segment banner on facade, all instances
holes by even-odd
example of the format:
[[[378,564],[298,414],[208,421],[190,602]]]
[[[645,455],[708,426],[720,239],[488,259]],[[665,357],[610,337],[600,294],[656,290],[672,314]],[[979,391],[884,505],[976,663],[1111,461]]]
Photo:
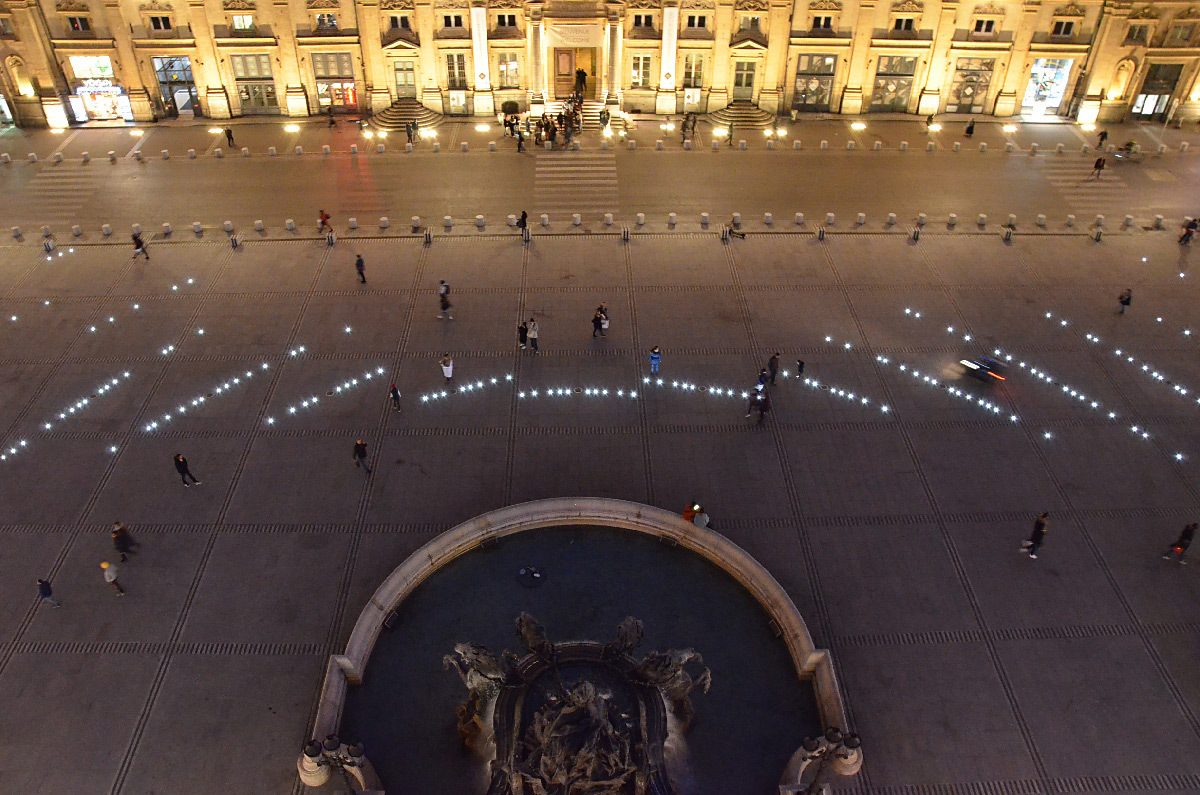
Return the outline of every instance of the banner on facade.
[[[604,25],[591,23],[581,24],[548,23],[546,27],[549,48],[603,47]]]

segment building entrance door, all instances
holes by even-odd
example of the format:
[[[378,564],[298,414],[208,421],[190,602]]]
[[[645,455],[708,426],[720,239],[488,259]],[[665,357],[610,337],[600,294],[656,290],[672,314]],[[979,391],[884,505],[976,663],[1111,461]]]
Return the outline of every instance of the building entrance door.
[[[1170,110],[1170,99],[1182,73],[1183,64],[1151,64],[1138,96],[1131,110],[1133,117],[1139,120],[1165,121]]]
[[[154,57],[152,61],[160,86],[162,100],[166,114],[172,117],[193,117],[201,115],[198,100],[198,93],[194,83],[189,57]]]
[[[583,93],[584,98],[595,98],[598,81],[596,63],[596,48],[554,48],[554,93],[556,98],[566,98],[572,95],[576,85],[578,69],[586,72],[586,81]]]
[[[732,95],[733,100],[752,100],[753,96],[756,62],[752,61],[735,61],[734,85]]]
[[[411,60],[395,60],[394,69],[396,88],[398,98],[411,98],[416,96],[415,61]]]

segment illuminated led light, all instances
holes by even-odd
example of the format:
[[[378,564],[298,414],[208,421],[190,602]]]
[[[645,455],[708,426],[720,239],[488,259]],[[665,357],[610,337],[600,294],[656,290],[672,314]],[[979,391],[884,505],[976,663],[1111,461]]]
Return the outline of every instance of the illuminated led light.
[[[284,127],[285,132],[294,133],[299,132],[300,128],[299,125],[293,124],[289,124]]]
[[[135,129],[130,131],[129,134],[134,137],[140,137],[144,135],[144,131]]]
[[[1002,127],[1003,131],[1007,133],[1013,133],[1017,131],[1017,125],[1007,124]]]
[[[851,124],[851,129],[858,131],[865,130],[867,125],[862,122],[855,122]]]
[[[352,333],[352,327],[348,326],[344,327],[344,331],[347,335],[348,334]]]
[[[133,310],[137,311],[141,309],[139,304],[133,304]],[[49,303],[48,301],[47,304]]]

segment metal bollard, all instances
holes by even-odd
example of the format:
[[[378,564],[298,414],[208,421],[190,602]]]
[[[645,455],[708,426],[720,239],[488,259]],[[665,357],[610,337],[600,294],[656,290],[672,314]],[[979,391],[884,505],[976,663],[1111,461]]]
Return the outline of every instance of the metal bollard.
[[[497,151],[497,146],[495,141],[490,141],[488,145],[489,151],[493,152]]]
[[[63,157],[61,153],[54,153],[52,156],[52,162],[57,163],[55,164],[63,162]]]
[[[705,212],[701,213],[700,220],[701,225],[705,227],[709,225],[710,221],[710,217],[709,213]]]
[[[645,213],[639,212],[636,216],[636,222],[638,226],[643,226],[645,223]]]
[[[4,164],[11,164],[11,156],[6,152],[4,153],[0,153],[0,161]]]
[[[875,141],[873,147],[873,151],[882,151],[882,141]]]
[[[1179,151],[1184,152],[1188,151],[1189,147],[1189,142],[1184,141],[1179,144]]]
[[[607,151],[609,147],[609,143],[607,139],[602,139],[600,147],[602,151]]]
[[[668,226],[674,227],[677,223],[677,214],[673,212],[669,213],[668,220]]]
[[[796,225],[804,225],[805,222],[804,213],[800,212],[796,212],[794,217]]]
[[[34,163],[38,162],[38,157],[36,153],[28,153],[28,159],[30,163]]]
[[[350,145],[350,153],[353,154],[358,154],[358,143],[354,143]]]
[[[223,149],[222,149],[218,147],[214,151],[214,156],[217,158],[222,158],[223,156]]]
[[[270,146],[268,149],[268,155],[272,157],[277,156],[278,152],[276,146]]]
[[[741,139],[738,144],[738,148],[743,151],[747,149],[747,140]]]
[[[421,226],[421,220],[420,216],[415,216],[415,215],[411,217],[411,227],[414,231],[418,230]],[[515,218],[514,220],[514,226],[515,224]]]
[[[82,229],[80,225],[72,225],[72,234],[77,237],[82,235]],[[167,233],[169,233],[169,224],[164,224]]]
[[[381,229],[387,229],[390,224],[388,216],[381,216],[379,220],[379,225]]]
[[[1094,225],[1097,227],[1101,227],[1104,225],[1105,217],[1104,215],[1096,215]]]
[[[475,223],[478,229],[483,229],[485,225],[485,218],[482,214],[478,214],[475,218]]]
[[[1090,153],[1091,149],[1090,145],[1086,143],[1082,145],[1080,150],[1082,154],[1086,155],[1086,154]]]
[[[578,226],[581,225],[581,214],[575,212],[572,216],[572,221],[574,226]]]
[[[295,231],[296,228],[294,220],[289,218],[285,222],[285,228],[289,231]]]
[[[516,227],[517,223],[517,218],[515,214],[509,214],[507,217],[507,225],[510,227]]]
[[[413,152],[413,144],[409,143],[405,143],[405,153],[409,153]]]
[[[540,221],[542,226],[549,226],[550,220],[548,214],[541,214]]]
[[[134,152],[134,158],[139,162],[143,162],[144,158],[143,153],[139,150]]]
[[[662,139],[656,139],[655,146],[656,150],[664,150],[664,144]]]
[[[254,226],[255,230],[259,232],[263,232],[265,227],[264,222],[260,219],[254,220]]]
[[[929,141],[926,145],[926,150],[931,153],[934,152],[936,147],[935,142]]]
[[[1076,216],[1073,214],[1068,214],[1066,221],[1066,227],[1073,227],[1075,224]]]
[[[135,234],[141,234],[143,230],[140,224],[136,223],[131,225],[131,231]],[[48,229],[45,226],[44,229]]]
[[[610,213],[605,213],[604,218],[604,222],[606,226],[611,226],[613,223],[613,213],[609,212]]]
[[[331,154],[331,149],[330,145],[326,144],[322,146],[322,152],[325,156]]]
[[[169,236],[172,232],[172,228],[170,223],[164,222],[162,225],[162,234],[165,236]],[[73,227],[73,231],[80,228],[77,226]],[[75,234],[81,234],[81,229],[80,231]]]
[[[200,221],[194,221],[192,226],[194,233],[199,234],[203,231],[203,227]]]
[[[1065,152],[1065,144],[1061,143],[1057,143],[1055,149],[1055,153],[1061,154]]]
[[[827,140],[821,140],[819,147],[822,150],[829,150],[829,145]]]
[[[90,153],[84,150],[81,154],[81,159],[84,164],[87,164],[90,160]]]
[[[632,151],[636,149],[636,141],[630,139],[627,143],[628,150]],[[549,149],[549,142],[547,142],[547,146]]]
[[[353,230],[358,228],[357,219],[356,217],[348,217],[348,227]]]
[[[831,226],[835,224],[835,213],[829,212],[826,216],[826,220],[825,222],[826,226]]]
[[[447,215],[443,219],[444,228],[449,229],[453,227],[453,221],[451,216]]]
[[[713,151],[720,151],[720,140],[712,140],[711,145]]]
[[[954,213],[950,213],[948,219],[948,226],[953,227],[957,224],[957,215]]]
[[[112,232],[111,224],[104,223],[101,228],[102,234],[105,236],[111,236]]]
[[[161,156],[163,160],[168,160],[169,158],[169,151],[170,150],[164,149],[160,151]]]
[[[294,153],[297,155],[302,155],[303,153],[303,147],[300,145],[296,145],[294,148]]]
[[[107,152],[107,156],[111,163],[116,163],[116,152],[111,150]]]
[[[1038,214],[1036,220],[1037,225],[1044,228],[1046,225],[1046,218],[1045,214]]]
[[[11,231],[14,238],[21,238],[21,231],[19,227],[13,226],[10,231]]]
[[[223,224],[224,231],[228,233],[232,233],[234,228],[232,221],[226,220]]]
[[[469,151],[469,147],[468,142],[464,141],[462,142],[461,143],[461,147],[460,151],[464,153]]]
[[[1006,225],[1011,228],[1016,227],[1017,215],[1009,213]]]
[[[736,212],[731,215],[732,221],[732,226],[735,228],[740,228],[741,224],[741,212]]]
[[[1165,153],[1167,149],[1167,145],[1161,144],[1157,147],[1157,155],[1161,156]]]
[[[376,152],[379,154],[384,154],[386,150],[385,144],[376,144]],[[438,143],[435,142],[433,146],[433,151],[438,152],[440,148]]]
[[[955,153],[961,152],[961,142],[954,142],[952,149]]]
[[[865,225],[866,221],[866,214],[861,212],[857,216],[857,225],[860,226]]]
[[[851,151],[856,149],[856,143],[853,139],[846,142],[846,149]]]
[[[1160,214],[1154,216],[1153,229],[1160,230],[1164,228],[1164,217]]]
[[[1132,227],[1134,223],[1134,215],[1126,215],[1124,219],[1123,226],[1127,229]]]
[[[246,147],[242,147],[241,152],[242,156],[246,158],[250,157],[250,150]]]
[[[793,150],[798,151],[802,150],[801,141],[797,139],[793,141]]]
[[[988,150],[988,144],[985,142],[981,142],[979,145],[979,151],[982,153],[986,153]]]
[[[766,143],[766,149],[770,151],[775,149],[775,139],[768,139]]]
[[[924,226],[927,222],[927,214],[922,212],[918,214],[917,222],[918,226]]]
[[[1014,143],[1010,142],[1006,142],[1005,146],[1005,150],[1007,153],[1011,153],[1015,151],[1015,147]]]
[[[1030,155],[1035,157],[1038,153],[1038,144],[1035,142],[1030,144]]]
[[[187,151],[189,159],[196,159],[196,150],[193,148],[189,148]]]
[[[769,226],[773,224],[773,213],[768,212],[764,214],[764,224]]]
[[[894,226],[896,222],[897,218],[896,213],[890,212],[887,216],[887,222],[886,222],[888,226]]]
[[[987,225],[987,214],[979,214],[977,221],[977,224],[982,227]]]

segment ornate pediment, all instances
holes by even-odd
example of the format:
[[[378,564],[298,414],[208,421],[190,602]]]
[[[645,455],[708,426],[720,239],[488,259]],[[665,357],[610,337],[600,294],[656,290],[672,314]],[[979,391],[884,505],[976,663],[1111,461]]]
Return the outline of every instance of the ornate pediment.
[[[768,0],[735,0],[734,8],[738,11],[769,11],[769,5]]]
[[[61,2],[57,2],[55,8],[58,13],[70,13],[89,14],[90,10],[87,4],[76,0],[64,0]]]
[[[381,10],[414,10],[414,0],[381,0],[380,5]]]
[[[143,3],[139,5],[139,11],[146,13],[170,14],[173,10],[169,3],[164,3],[159,0],[150,0],[150,2]]]
[[[338,9],[340,5],[338,0],[306,0],[306,8],[312,10]]]
[[[1128,18],[1135,20],[1159,20],[1159,15],[1152,6],[1145,6],[1131,13]]]
[[[632,9],[657,9],[661,7],[659,0],[627,0],[626,7]]]
[[[892,13],[909,13],[918,14],[923,12],[923,3],[916,0],[904,0],[892,4]]]
[[[840,12],[843,7],[840,0],[814,0],[808,4],[809,11],[825,11]]]
[[[682,8],[689,9],[715,9],[715,4],[714,0],[683,0],[682,4]]]
[[[256,11],[256,3],[251,0],[223,0],[222,6],[224,11]]]
[[[1055,17],[1081,17],[1085,16],[1084,10],[1074,3],[1067,4],[1068,5],[1057,8],[1054,14]]]
[[[469,0],[435,0],[434,5],[435,8],[469,8]]]
[[[1200,18],[1200,9],[1194,6],[1190,6],[1174,18],[1177,20],[1186,19],[1193,19]]]
[[[1003,7],[990,3],[976,6],[973,13],[977,16],[987,16],[1002,17],[1006,14]]]
[[[488,8],[505,9],[521,9],[524,5],[523,0],[488,0]]]

